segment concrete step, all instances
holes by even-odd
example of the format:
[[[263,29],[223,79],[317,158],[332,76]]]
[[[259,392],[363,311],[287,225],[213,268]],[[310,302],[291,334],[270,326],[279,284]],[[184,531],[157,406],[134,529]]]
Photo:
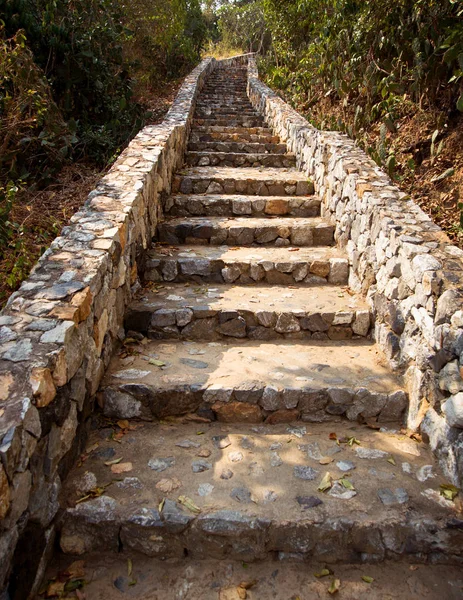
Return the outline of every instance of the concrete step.
[[[182,171],[174,175],[172,183],[172,193],[175,194],[179,192],[187,194],[230,194],[243,193],[248,195],[271,196],[306,196],[314,193],[313,183],[302,173],[294,169],[260,168],[206,167],[193,167]]]
[[[215,126],[238,127],[243,127],[247,128],[260,127],[264,126],[264,121],[263,117],[255,116],[244,116],[242,117],[238,116],[231,118],[222,117],[218,116],[217,118],[212,117],[204,118],[198,118],[194,117],[192,124],[194,126]]]
[[[137,331],[153,339],[213,340],[234,338],[266,340],[281,339],[324,339],[338,340],[369,336],[371,317],[366,304],[362,299],[345,294],[336,286],[320,286],[315,288],[260,285],[244,286],[217,284],[198,287],[178,283],[162,285],[141,290],[126,312],[125,321],[125,331]]]
[[[400,381],[385,367],[376,347],[364,339],[335,341],[271,340],[266,342],[247,340],[216,341],[211,333],[211,342],[203,336],[201,342],[141,340],[124,346],[112,359],[101,388],[100,404],[108,417],[150,419],[193,413],[224,422],[270,422],[300,420],[311,422],[368,420],[400,424],[407,404],[406,394],[402,391]],[[209,317],[205,316],[201,329],[207,330]]]
[[[360,579],[366,570],[357,564],[337,564],[329,577],[315,577],[325,566],[322,555],[319,562],[316,556],[306,561],[301,569],[300,561],[302,554],[279,553],[277,567],[274,559],[267,561],[248,562],[216,559],[200,560],[180,558],[167,560],[157,559],[138,553],[132,576],[127,576],[127,564],[133,553],[130,548],[121,547],[121,552],[112,554],[97,552],[86,555],[84,567],[85,593],[88,598],[114,598],[115,584],[125,592],[130,590],[130,600],[144,600],[153,599],[153,590],[164,600],[178,600],[184,597],[190,600],[237,600],[245,597],[249,600],[300,598],[323,598],[328,596],[328,590],[335,579],[340,579],[342,597],[357,600],[382,600],[403,597],[404,590],[419,590],[422,598],[431,599],[437,589],[441,597],[447,600],[461,600],[461,567],[447,564],[412,564],[413,572],[399,562],[390,560],[368,565],[368,574],[374,581],[373,586]],[[59,555],[46,575],[47,580],[57,581],[59,573],[68,570],[75,557]],[[413,561],[412,555],[408,555],[408,561]]]
[[[190,134],[190,142],[222,141],[225,142],[247,142],[263,144],[273,143],[277,144],[280,143],[280,138],[272,133],[270,129],[265,127],[259,128],[225,127],[193,127]]]
[[[276,154],[283,154],[287,153],[287,148],[286,144],[266,143],[236,142],[230,142],[210,141],[208,142],[190,142],[188,145],[188,151],[203,152],[207,151],[218,152],[233,152],[242,153],[261,154],[265,153]]]
[[[208,151],[204,152],[190,151],[186,153],[186,164],[190,166],[200,166],[253,167],[266,167],[285,168],[294,167],[296,164],[296,156],[293,154],[276,154],[264,153],[258,154]]]
[[[357,439],[361,445],[352,445],[331,439],[332,425],[323,424],[311,425],[310,432],[296,425],[224,426],[216,423],[180,423],[167,424],[146,423],[142,428],[129,421],[130,431],[117,443],[109,437],[110,430],[94,431],[88,442],[89,454],[83,466],[74,468],[62,493],[63,515],[59,537],[61,550],[65,553],[80,555],[93,551],[103,554],[125,551],[126,556],[145,554],[151,558],[172,558],[240,560],[246,563],[291,555],[300,561],[316,557],[322,564],[349,563],[376,563],[386,558],[414,563],[435,562],[462,564],[463,533],[452,502],[440,502],[439,485],[446,481],[437,469],[428,448],[396,433],[371,431],[365,427],[339,424],[335,430],[339,440]],[[106,487],[102,496],[77,503],[86,494],[82,492],[85,475]],[[116,477],[107,463],[119,459],[128,471]],[[331,486],[324,493],[318,489],[327,472]],[[127,572],[127,561],[124,570],[117,570],[110,580]],[[423,481],[426,472],[431,470],[432,478]],[[138,562],[135,558],[133,565],[136,574]],[[114,435],[121,430],[113,424]],[[358,581],[364,570],[357,570]],[[270,593],[259,598],[275,597]],[[410,598],[422,597],[411,593]]]
[[[320,215],[321,200],[315,196],[304,196],[288,197],[268,196],[264,198],[252,196],[231,195],[180,195],[168,197],[163,204],[164,214],[171,216],[250,216],[257,217],[270,216],[316,217]]]
[[[180,217],[167,220],[159,224],[157,228],[157,238],[161,243],[176,244],[203,244],[238,246],[262,245],[283,246],[329,246],[334,245],[334,226],[320,218],[266,217],[267,218],[249,217],[242,218],[238,217]]]
[[[271,284],[292,285],[303,282],[312,285],[323,285],[327,283],[335,285],[346,285],[348,281],[349,266],[345,255],[336,248],[300,248],[290,247],[282,248],[268,247],[236,248],[211,246],[173,247],[158,245],[147,252],[143,273],[146,281],[159,282],[165,281],[207,283],[234,283],[244,285],[251,285],[259,282]]]

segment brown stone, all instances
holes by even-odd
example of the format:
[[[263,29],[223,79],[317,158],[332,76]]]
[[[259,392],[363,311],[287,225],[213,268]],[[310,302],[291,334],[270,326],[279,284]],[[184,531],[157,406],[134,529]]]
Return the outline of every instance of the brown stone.
[[[52,370],[53,380],[57,387],[61,387],[67,383],[67,365],[66,361],[65,350],[62,348],[56,356],[55,364]]]
[[[76,293],[73,297],[71,301],[72,306],[77,308],[77,310],[73,320],[77,323],[81,322],[87,319],[90,314],[92,305],[93,296],[90,290],[90,287],[87,287],[81,291]]]
[[[9,391],[14,381],[13,375],[10,373],[5,373],[0,376],[0,401],[7,400],[9,395]]]
[[[369,192],[373,191],[371,185],[365,182],[358,182],[356,186],[356,191],[359,198],[362,198],[365,192]]]
[[[130,282],[132,286],[136,281],[138,276],[137,262],[134,262],[131,268],[130,277]]]
[[[289,410],[278,410],[272,413],[266,418],[265,423],[271,424],[288,423],[299,419],[300,412],[296,409]]]
[[[102,349],[105,334],[106,334],[108,326],[108,312],[106,308],[105,308],[100,318],[101,319],[95,319],[93,330],[93,335],[98,354],[100,354]]]
[[[53,308],[50,312],[48,316],[64,320],[73,321],[77,324],[78,322],[79,308],[70,304],[60,305]]]
[[[265,207],[265,213],[273,215],[283,215],[287,214],[288,210],[288,201],[279,199],[281,200],[267,200]]]
[[[329,263],[321,261],[313,261],[310,266],[310,273],[314,274],[320,277],[326,278],[329,275],[330,269]]]
[[[119,241],[121,245],[122,251],[124,251],[125,245],[126,247],[127,237],[127,229],[126,224],[124,221],[119,227]]]
[[[238,422],[257,423],[262,421],[261,409],[257,406],[242,402],[233,402],[229,403],[217,402],[212,405],[212,409],[216,414],[218,420],[223,422],[234,423]]]
[[[47,406],[56,396],[56,390],[50,370],[47,368],[34,368],[31,373],[30,380],[36,405],[39,408]]]
[[[10,491],[7,476],[2,465],[0,463],[0,521],[4,519],[8,511],[10,504]]]
[[[334,340],[342,340],[351,339],[353,334],[352,329],[349,327],[335,326],[331,326],[328,331],[328,335],[329,339]]]

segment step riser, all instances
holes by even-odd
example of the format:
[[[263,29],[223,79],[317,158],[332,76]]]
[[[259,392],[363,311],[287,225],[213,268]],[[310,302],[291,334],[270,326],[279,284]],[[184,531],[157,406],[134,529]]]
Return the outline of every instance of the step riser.
[[[271,177],[266,181],[252,179],[252,173],[248,179],[237,179],[233,177],[209,177],[205,174],[200,177],[193,177],[181,175],[175,175],[172,184],[172,193],[197,194],[239,194],[265,196],[305,196],[314,194],[314,187],[312,182],[308,181],[300,181],[294,180],[293,184],[285,180],[277,180]]]
[[[295,339],[302,340],[347,340],[356,336],[365,337],[369,335],[371,318],[367,310],[334,312],[322,311],[318,312],[290,311],[283,313],[271,311],[245,310],[219,310],[211,309],[207,306],[186,306],[180,309],[162,308],[154,311],[148,307],[132,308],[125,317],[125,329],[140,332],[153,339],[175,339],[179,340],[212,341],[230,338],[260,340]]]
[[[291,422],[298,420],[310,423],[332,421],[334,417],[343,417],[350,421],[355,422],[367,419],[377,419],[379,423],[400,423],[407,405],[407,396],[403,391],[399,390],[386,394],[371,393],[365,388],[354,390],[340,386],[334,386],[322,388],[290,388],[278,389],[274,386],[266,387],[264,383],[253,382],[245,388],[227,388],[214,386],[208,390],[208,384],[191,386],[185,385],[174,386],[164,389],[140,383],[127,383],[109,386],[102,389],[100,398],[106,417],[121,419],[135,417],[142,420],[150,421],[156,419],[195,413],[220,422],[233,423],[260,423],[265,422],[269,424]],[[128,415],[126,406],[131,406],[132,414]]]
[[[181,244],[202,244],[238,246],[244,246],[256,244],[261,245],[270,245],[278,247],[289,245],[300,247],[306,247],[329,246],[334,245],[334,227],[327,224],[315,226],[303,225],[291,227],[287,226],[276,227],[270,222],[257,228],[243,226],[224,228],[217,227],[207,223],[203,225],[190,225],[186,223],[176,224],[165,222],[158,226],[158,238],[160,242],[176,245]]]
[[[317,260],[310,262],[305,261],[286,263],[275,263],[268,261],[233,262],[229,261],[192,258],[176,258],[152,259],[147,260],[144,276],[146,281],[159,282],[174,282],[235,283],[241,285],[251,285],[255,283],[290,285],[301,283],[312,285],[316,285],[329,283],[335,285],[347,285],[349,269],[347,260],[342,259]]]
[[[249,199],[237,197],[228,198],[227,196],[220,197],[196,196],[177,196],[168,198],[164,203],[164,214],[171,216],[249,216],[253,217],[278,216],[306,217],[319,217],[321,202],[317,197],[282,198],[275,198],[271,200],[257,199]]]
[[[273,134],[270,128],[266,127],[251,127],[253,128],[246,127],[224,126],[220,126],[199,126],[193,127],[190,137],[191,142],[191,135],[199,135],[224,134],[254,135],[269,136],[275,138],[279,137]]]
[[[258,116],[256,112],[251,108],[232,109],[229,107],[218,108],[220,107],[215,108],[207,107],[209,108],[199,109],[197,108],[195,112],[195,118],[199,119],[204,118],[229,118],[233,119],[240,118],[257,118]]]
[[[200,119],[195,117],[193,121],[193,126],[211,126],[242,127],[246,128],[261,127],[264,123],[264,119],[260,117],[226,118],[216,118],[206,118]]]
[[[279,137],[272,134],[270,132],[266,134],[252,133],[247,133],[246,130],[239,131],[235,131],[231,127],[229,132],[225,131],[219,132],[211,130],[210,132],[204,131],[193,130],[190,136],[190,143],[205,142],[241,143],[264,144],[279,144]],[[284,152],[288,151],[285,147]]]
[[[236,153],[198,152],[187,152],[186,157],[186,164],[189,166],[212,166],[261,167],[290,168],[296,166],[296,157],[293,155],[284,155]]]
[[[190,142],[188,146],[188,151],[197,152],[226,152],[239,153],[260,154],[264,153],[279,154],[284,154],[287,152],[287,148],[285,144],[268,144],[228,142]]]

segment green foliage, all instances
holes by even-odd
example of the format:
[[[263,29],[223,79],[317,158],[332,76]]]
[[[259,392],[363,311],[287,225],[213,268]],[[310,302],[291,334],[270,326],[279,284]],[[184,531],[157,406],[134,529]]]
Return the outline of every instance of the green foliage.
[[[419,104],[435,105],[444,102],[453,108],[463,109],[462,87],[463,49],[463,10],[461,0],[372,0],[365,2],[354,0],[262,0],[266,19],[273,38],[273,57],[265,63],[270,83],[287,89],[295,102],[312,103],[315,94],[324,94],[339,99],[348,98],[348,103],[362,106],[362,118],[357,117],[357,127],[364,120],[369,123],[387,116],[392,124],[398,104],[406,97]]]
[[[134,99],[139,83],[152,85],[168,78],[181,75],[198,60],[207,31],[199,0],[103,0],[0,0],[0,11],[4,24],[0,31],[0,178],[32,177],[46,183],[64,160],[82,158],[102,166],[124,146],[143,124],[146,113],[144,107]]]
[[[269,34],[266,30],[266,25],[264,17],[263,4],[259,1],[247,0],[242,0],[241,2],[225,3],[218,9],[217,14],[218,19],[217,24],[218,32],[223,45],[230,48],[242,48],[244,52],[260,51],[268,49],[270,38]]]
[[[16,194],[18,190],[17,186],[12,181],[8,181],[5,186],[0,186],[0,261],[3,256],[3,251],[13,232],[13,227],[9,220],[11,211]]]

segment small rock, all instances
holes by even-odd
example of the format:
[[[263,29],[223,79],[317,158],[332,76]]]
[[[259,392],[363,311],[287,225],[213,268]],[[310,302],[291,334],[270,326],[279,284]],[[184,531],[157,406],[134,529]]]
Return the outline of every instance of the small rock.
[[[316,497],[312,496],[298,496],[297,495],[296,500],[303,509],[307,509],[316,507],[324,503],[323,502],[323,501]]]
[[[412,473],[412,469],[411,465],[407,462],[403,462],[402,465],[402,471],[407,474],[409,475]]]
[[[231,442],[228,436],[222,435],[218,435],[220,436],[213,436],[212,439],[213,443],[216,447],[220,449],[224,449],[230,446]]]
[[[137,369],[129,369],[121,371],[112,374],[112,377],[123,379],[140,379],[145,377],[151,373],[150,371],[145,371]]]
[[[224,470],[223,470],[220,476],[220,478],[224,480],[228,480],[232,478],[234,474],[230,469],[226,469]]]
[[[315,479],[318,475],[318,471],[309,466],[299,466],[294,466],[294,475],[298,478],[304,480],[311,481]]]
[[[302,445],[298,445],[298,449],[303,452],[307,453],[308,457],[314,460],[320,460],[323,456],[318,442],[313,442],[313,443]]]
[[[250,450],[254,448],[254,444],[252,441],[252,440],[245,436],[240,440],[240,444],[241,448],[245,449]]]
[[[180,361],[181,363],[186,365],[192,368],[199,369],[204,369],[208,367],[209,366],[207,362],[191,359],[185,358],[181,358]]]
[[[347,489],[341,484],[339,482],[335,482],[331,488],[328,493],[331,496],[342,499],[347,500],[352,498],[357,495],[357,491]]]
[[[30,339],[26,338],[25,339],[21,339],[8,348],[2,355],[2,359],[14,362],[20,362],[28,360],[30,358],[32,351],[32,344]]]
[[[409,498],[408,494],[405,489],[401,488],[397,488],[393,491],[388,488],[380,488],[377,493],[379,498],[383,504],[387,506],[399,504],[403,504],[408,502]]]
[[[125,477],[123,480],[116,483],[116,486],[121,489],[142,489],[143,487],[142,483],[140,482],[139,478],[135,477]]]
[[[110,447],[106,448],[102,448],[95,451],[93,455],[96,457],[101,458],[99,459],[109,460],[115,456],[116,452],[114,448]]]
[[[387,457],[388,453],[384,451],[378,449],[374,449],[361,447],[355,447],[355,451],[358,457],[362,459],[377,459]]]
[[[277,467],[282,465],[283,463],[282,459],[276,451],[275,451],[271,453],[270,464],[273,467]]]
[[[230,494],[231,495],[229,496],[238,502],[245,504],[247,504],[251,502],[251,493],[247,488],[243,487],[236,487],[238,488],[234,488]]]
[[[446,400],[442,405],[442,410],[444,414],[449,425],[452,427],[463,429],[463,392],[459,392]]]
[[[275,502],[278,498],[278,497],[277,493],[272,490],[265,490],[264,493],[263,500],[264,504],[271,503]]]
[[[416,476],[418,480],[418,481],[423,482],[427,481],[428,479],[436,477],[436,476],[433,472],[433,466],[431,465],[425,465],[421,467],[416,471]]]
[[[211,484],[207,483],[204,483],[199,485],[198,490],[198,495],[202,497],[209,496],[212,492],[214,488],[215,487]]]
[[[161,472],[175,465],[175,457],[167,457],[165,458],[153,458],[149,460],[148,465],[151,469],[157,472]]]
[[[242,452],[238,451],[236,451],[228,454],[228,457],[231,462],[240,462],[243,460],[243,456]]]
[[[278,442],[275,442],[271,444],[270,449],[272,451],[280,449],[282,447],[282,443]]]
[[[347,460],[343,461],[339,461],[335,464],[341,471],[345,472],[350,471],[356,468],[355,464],[351,461]]]
[[[186,439],[182,441],[175,444],[178,448],[179,447],[187,449],[194,448],[198,448],[202,445],[200,443],[192,441],[188,439]]]
[[[197,461],[193,461],[192,465],[192,469],[193,473],[198,473],[206,471],[211,469],[212,468],[212,464],[204,460],[199,460]]]
[[[291,426],[287,428],[288,433],[289,433],[296,436],[296,437],[301,438],[307,433],[307,430],[305,426]]]
[[[249,466],[249,475],[252,476],[256,477],[261,476],[264,474],[264,469],[260,464],[256,462],[252,462]]]
[[[204,458],[208,458],[211,454],[212,453],[210,449],[206,448],[202,448],[204,449],[200,449],[196,454],[196,456]]]

